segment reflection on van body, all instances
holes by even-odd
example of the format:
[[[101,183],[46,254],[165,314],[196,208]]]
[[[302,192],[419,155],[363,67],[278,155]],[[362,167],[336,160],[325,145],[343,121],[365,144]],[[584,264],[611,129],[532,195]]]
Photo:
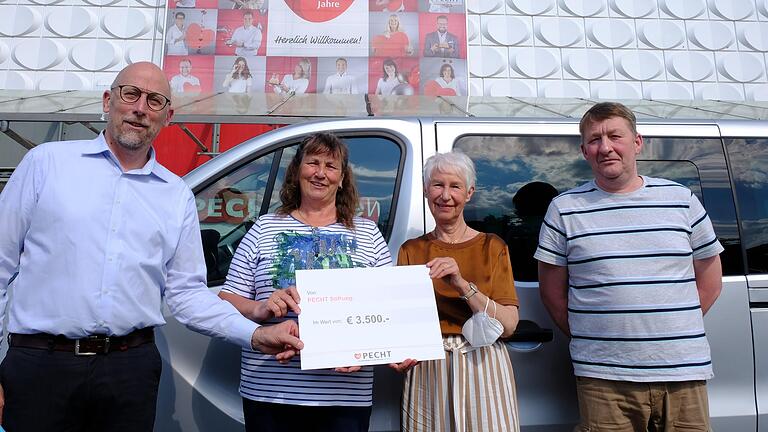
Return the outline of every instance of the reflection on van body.
[[[256,216],[275,210],[285,166],[303,137],[311,132],[333,130],[347,141],[361,196],[361,214],[376,221],[394,255],[405,240],[428,232],[435,226],[422,195],[421,161],[435,153],[458,149],[472,157],[477,167],[477,192],[464,211],[467,222],[475,229],[498,234],[508,242],[521,307],[520,314],[533,332],[519,335],[509,345],[516,376],[523,431],[570,431],[579,417],[567,341],[557,330],[552,341],[541,344],[535,340],[554,327],[539,298],[535,261],[533,257],[542,215],[541,211],[553,196],[593,178],[580,152],[577,119],[588,106],[579,101],[572,104],[574,119],[556,119],[546,122],[464,119],[356,119],[306,123],[277,130],[249,141],[207,163],[186,177],[196,194],[211,287],[221,285],[236,247]],[[713,429],[768,432],[768,202],[768,139],[741,131],[768,130],[768,126],[720,121],[665,121],[639,123],[639,132],[646,136],[646,146],[638,161],[641,174],[671,179],[689,187],[706,207],[725,252],[721,255],[725,275],[723,293],[705,320],[716,376],[708,385]],[[167,430],[241,430],[242,412],[238,393],[239,349],[189,332],[171,319],[160,335],[160,347],[167,365],[162,384],[156,429]],[[401,377],[383,366],[377,369],[371,431],[399,431]]]

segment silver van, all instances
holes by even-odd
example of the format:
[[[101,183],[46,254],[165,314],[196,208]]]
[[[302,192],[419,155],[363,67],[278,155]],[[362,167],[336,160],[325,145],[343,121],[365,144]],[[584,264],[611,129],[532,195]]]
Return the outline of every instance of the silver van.
[[[537,117],[508,119],[452,118],[359,118],[303,123],[281,128],[245,142],[185,176],[197,199],[210,288],[217,289],[224,281],[233,252],[256,216],[276,210],[284,171],[303,136],[318,131],[333,131],[346,140],[361,193],[361,214],[376,221],[394,256],[403,242],[435,227],[422,195],[422,161],[435,153],[459,149],[475,160],[478,174],[476,195],[465,209],[466,221],[477,230],[496,233],[508,242],[520,302],[521,330],[507,343],[515,370],[523,431],[570,431],[579,418],[567,339],[555,328],[540,300],[533,252],[549,195],[538,187],[562,192],[591,178],[591,170],[579,153],[578,109],[568,118],[545,112]],[[718,430],[768,432],[768,122],[732,119],[724,120],[680,119],[635,108],[646,143],[638,165],[641,173],[675,180],[691,188],[706,207],[725,251],[721,255],[724,273],[722,294],[705,319],[716,373],[708,388],[713,429]],[[238,389],[240,360],[238,347],[187,331],[168,315],[169,324],[159,332],[158,345],[165,361],[156,426],[158,431],[242,431],[242,407]],[[401,376],[382,366],[376,372],[371,431],[399,431]]]

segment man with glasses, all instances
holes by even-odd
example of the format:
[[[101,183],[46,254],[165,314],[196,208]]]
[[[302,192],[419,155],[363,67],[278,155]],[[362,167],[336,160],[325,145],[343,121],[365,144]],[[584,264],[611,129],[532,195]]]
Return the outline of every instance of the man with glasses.
[[[459,45],[458,38],[455,34],[448,32],[448,17],[445,15],[441,15],[436,18],[436,31],[426,34],[425,38],[423,56],[428,57],[459,58]]]
[[[165,324],[161,308],[163,299],[177,319],[191,329],[276,356],[278,361],[287,361],[302,347],[295,322],[261,328],[208,290],[194,196],[184,182],[157,162],[152,142],[172,118],[169,83],[160,69],[147,62],[130,65],[119,73],[110,89],[103,94],[103,110],[108,116],[106,128],[96,139],[42,144],[27,153],[0,196],[0,323],[4,322],[9,283],[14,287],[8,307],[9,349],[0,369],[0,425],[10,431],[152,431],[162,362],[154,341],[154,327]]]

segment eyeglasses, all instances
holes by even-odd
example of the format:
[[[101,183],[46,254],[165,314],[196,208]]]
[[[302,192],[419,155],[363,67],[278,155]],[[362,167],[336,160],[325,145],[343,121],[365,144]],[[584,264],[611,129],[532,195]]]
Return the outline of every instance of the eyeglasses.
[[[131,85],[117,85],[119,86],[112,87],[111,90],[117,88],[121,99],[127,103],[135,103],[140,99],[142,94],[146,94],[146,100],[148,108],[153,111],[160,111],[166,107],[171,101],[168,97],[156,92],[146,92],[135,86]]]

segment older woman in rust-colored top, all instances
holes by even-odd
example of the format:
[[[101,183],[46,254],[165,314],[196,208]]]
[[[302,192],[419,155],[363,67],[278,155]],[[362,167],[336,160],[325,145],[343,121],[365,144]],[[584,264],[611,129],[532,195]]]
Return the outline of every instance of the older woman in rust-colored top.
[[[433,231],[404,243],[398,254],[398,265],[426,264],[433,282],[445,351],[445,359],[417,363],[414,359],[391,365],[395,370],[408,371],[404,385],[401,427],[403,431],[519,431],[517,402],[511,361],[505,345],[496,338],[510,336],[518,324],[518,301],[514,285],[508,249],[504,241],[495,235],[479,232],[467,226],[463,214],[465,204],[471,199],[475,189],[475,171],[473,162],[463,153],[454,152],[431,156],[424,165],[424,193],[437,226]],[[486,318],[495,318],[498,322],[489,325]],[[475,329],[472,333],[467,330],[469,324]],[[469,338],[462,336],[463,327]]]

